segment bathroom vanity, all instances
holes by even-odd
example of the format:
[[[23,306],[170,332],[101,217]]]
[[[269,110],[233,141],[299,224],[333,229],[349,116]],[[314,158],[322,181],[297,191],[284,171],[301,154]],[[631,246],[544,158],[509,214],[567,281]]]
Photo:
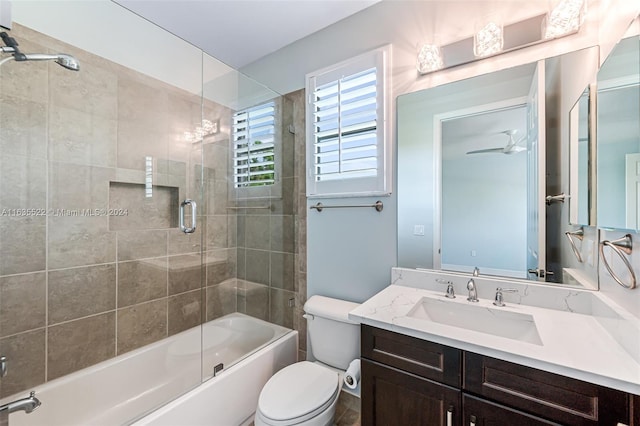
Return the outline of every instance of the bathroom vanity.
[[[594,425],[639,424],[637,418],[632,423],[630,403],[634,397],[627,393],[498,359],[369,326],[362,325],[362,425],[519,425]],[[637,405],[640,397],[634,398]]]
[[[486,278],[477,279],[480,302],[469,303],[464,285],[469,277],[394,268],[392,284],[351,312],[350,319],[361,322],[362,362],[362,425],[369,425],[612,425],[640,425],[640,320],[593,292],[535,286]],[[492,304],[496,286],[507,287],[513,286],[519,291],[515,294],[504,294],[504,307]],[[447,298],[443,283],[453,287],[456,299]]]

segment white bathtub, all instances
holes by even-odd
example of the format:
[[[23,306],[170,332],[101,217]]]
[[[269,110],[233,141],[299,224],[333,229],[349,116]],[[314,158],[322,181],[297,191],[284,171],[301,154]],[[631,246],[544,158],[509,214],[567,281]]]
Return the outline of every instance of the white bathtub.
[[[33,389],[43,405],[29,415],[19,411],[10,415],[10,426],[30,425],[63,426],[79,425],[106,426],[129,424],[136,420],[136,425],[202,425],[229,426],[242,424],[253,415],[260,390],[268,378],[281,368],[297,360],[297,332],[238,313],[234,313],[204,324],[202,328],[196,327],[163,340],[44,384]],[[213,378],[213,366],[223,362],[226,367]],[[10,397],[0,402],[5,403],[14,398]],[[177,395],[183,396],[168,404]],[[26,391],[15,398],[27,396]],[[201,384],[201,378],[208,380]]]

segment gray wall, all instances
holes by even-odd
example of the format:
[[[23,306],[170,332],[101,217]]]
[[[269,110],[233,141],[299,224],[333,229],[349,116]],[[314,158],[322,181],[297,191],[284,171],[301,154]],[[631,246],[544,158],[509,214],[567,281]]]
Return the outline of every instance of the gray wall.
[[[308,278],[307,296],[318,294],[358,302],[362,302],[390,284],[390,270],[396,263],[396,196],[390,197],[368,198],[321,199],[324,205],[347,204],[372,204],[378,199],[384,202],[384,210],[379,213],[372,208],[342,209],[326,210],[322,212],[308,211],[308,264],[307,268]],[[319,200],[307,200],[308,206],[315,205]]]

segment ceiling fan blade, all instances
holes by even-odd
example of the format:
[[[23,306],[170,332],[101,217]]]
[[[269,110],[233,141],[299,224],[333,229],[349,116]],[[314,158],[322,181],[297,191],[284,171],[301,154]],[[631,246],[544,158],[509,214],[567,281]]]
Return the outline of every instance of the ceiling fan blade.
[[[490,149],[485,149],[470,151],[465,154],[469,155],[473,154],[492,153],[502,153],[504,152],[504,148],[488,148]]]
[[[513,145],[504,149],[504,154],[513,154],[527,151],[527,148],[522,146],[517,145]]]

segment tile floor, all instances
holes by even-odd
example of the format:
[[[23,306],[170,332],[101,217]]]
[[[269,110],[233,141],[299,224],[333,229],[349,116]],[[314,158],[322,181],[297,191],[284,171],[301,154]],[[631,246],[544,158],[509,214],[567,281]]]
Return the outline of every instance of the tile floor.
[[[336,408],[335,421],[335,426],[361,426],[360,411],[360,398],[354,396],[343,391],[340,395]],[[248,426],[254,426],[253,422]]]
[[[342,391],[339,397],[336,409],[335,422],[336,426],[360,426],[361,422],[360,413],[360,398],[357,397]]]

